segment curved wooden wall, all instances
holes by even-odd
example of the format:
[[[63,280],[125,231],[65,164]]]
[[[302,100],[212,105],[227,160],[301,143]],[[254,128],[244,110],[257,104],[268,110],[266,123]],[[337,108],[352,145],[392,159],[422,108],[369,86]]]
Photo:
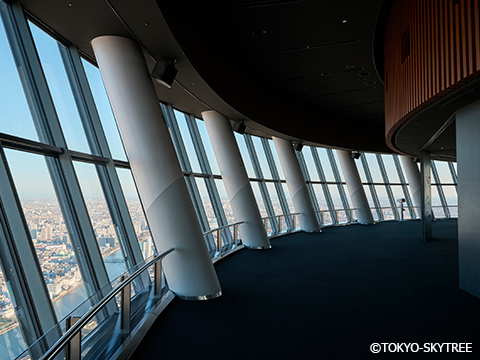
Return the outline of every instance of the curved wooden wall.
[[[480,0],[396,0],[392,6],[385,33],[385,88],[386,142],[393,148],[393,136],[396,129],[417,112],[435,100],[460,86],[480,74]]]

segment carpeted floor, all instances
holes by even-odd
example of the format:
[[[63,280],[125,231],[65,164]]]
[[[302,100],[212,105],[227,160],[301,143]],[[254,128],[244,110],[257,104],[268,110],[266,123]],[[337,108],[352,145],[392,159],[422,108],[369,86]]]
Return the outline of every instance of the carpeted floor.
[[[273,250],[243,250],[215,265],[225,294],[219,299],[202,302],[188,302],[175,299],[160,317],[134,353],[132,359],[340,359],[386,358],[386,354],[370,354],[371,343],[418,343],[473,342],[473,354],[460,354],[462,358],[480,353],[480,299],[458,289],[457,220],[440,220],[434,223],[434,241],[427,243],[420,242],[420,221],[379,223],[373,226],[355,225],[324,229],[322,234],[297,233],[272,240]],[[446,358],[441,354],[391,354],[395,358],[423,358],[430,355],[434,358]]]

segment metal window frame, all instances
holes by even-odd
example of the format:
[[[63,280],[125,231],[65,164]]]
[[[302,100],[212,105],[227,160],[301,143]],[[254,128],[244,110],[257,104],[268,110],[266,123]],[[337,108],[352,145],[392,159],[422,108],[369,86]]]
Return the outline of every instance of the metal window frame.
[[[311,201],[313,205],[316,216],[318,222],[321,227],[324,225],[322,220],[322,216],[320,210],[315,194],[309,173],[304,156],[302,151],[295,151],[305,182],[310,196]]]
[[[437,191],[444,211],[445,217],[446,218],[451,218],[450,213],[446,199],[444,194],[443,189],[438,173],[436,166],[435,160],[431,160],[431,169],[435,183],[436,183]]]
[[[383,221],[384,219],[383,214],[380,208],[381,207],[379,201],[373,182],[372,176],[370,170],[365,153],[361,153],[360,159],[362,164],[366,179],[367,179],[368,184],[372,198],[373,201],[376,209],[375,210],[377,214],[378,218],[378,221]]]
[[[408,184],[406,180],[405,181],[405,176],[402,169],[398,155],[393,155],[393,158],[397,172],[398,176],[400,180],[404,196],[406,200],[407,206],[409,210],[411,219],[416,219],[416,214],[410,194],[408,190]]]
[[[399,219],[400,221],[400,215],[397,208],[395,199],[391,188],[390,183],[386,169],[384,164],[383,159],[381,154],[375,154],[384,184],[393,214],[394,214],[394,220],[398,221]]]
[[[327,153],[332,169],[335,179],[337,183],[337,186],[344,210],[346,214],[348,223],[352,222],[352,214],[347,197],[345,191],[339,170],[338,171],[338,166],[336,162],[335,156],[332,149],[327,148]]]

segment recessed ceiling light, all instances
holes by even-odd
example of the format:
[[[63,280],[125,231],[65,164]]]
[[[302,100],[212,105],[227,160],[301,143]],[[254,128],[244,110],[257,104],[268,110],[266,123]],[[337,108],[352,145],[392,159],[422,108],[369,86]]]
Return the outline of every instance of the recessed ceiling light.
[[[347,20],[343,20],[342,23],[347,23]]]

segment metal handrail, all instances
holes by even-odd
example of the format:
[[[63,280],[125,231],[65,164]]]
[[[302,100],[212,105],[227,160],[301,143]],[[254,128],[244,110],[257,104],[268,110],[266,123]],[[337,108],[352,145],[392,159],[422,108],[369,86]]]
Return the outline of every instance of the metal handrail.
[[[154,264],[156,264],[176,249],[172,248],[155,257],[127,278],[122,281],[117,287],[113,289],[97,304],[87,312],[74,324],[65,333],[39,360],[50,360],[57,356],[81,330],[93,317],[121,291],[126,287],[142,273]],[[160,275],[160,279],[156,279],[159,271],[155,271],[155,284],[157,287],[157,281],[161,281],[161,273]]]
[[[282,218],[292,217],[293,229],[294,231],[296,228],[296,217],[302,213],[290,213],[288,214],[283,214],[271,216],[263,217],[262,219],[264,223],[264,227],[266,231],[268,227],[268,220],[278,218],[278,224],[277,233],[281,233],[282,225]],[[273,228],[272,231],[273,233]]]
[[[203,232],[204,237],[215,232],[217,233],[216,245],[217,249],[217,254],[221,254],[222,244],[221,235],[223,230],[230,227],[233,227],[233,243],[234,247],[236,247],[238,240],[238,226],[245,223],[244,221],[240,221],[242,222],[238,222],[231,224],[230,224],[217,228],[208,231],[204,233]]]

